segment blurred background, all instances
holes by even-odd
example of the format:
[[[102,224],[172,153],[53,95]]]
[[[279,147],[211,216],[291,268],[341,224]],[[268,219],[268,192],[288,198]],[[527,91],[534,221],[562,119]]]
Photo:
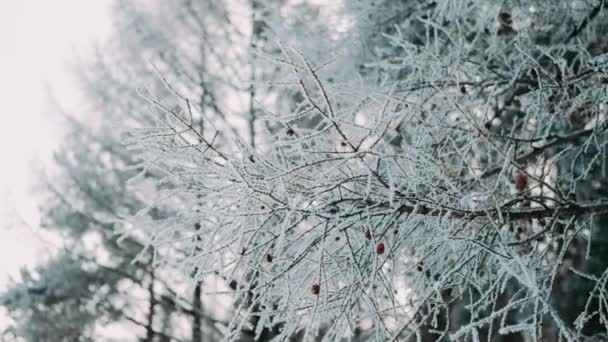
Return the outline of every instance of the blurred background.
[[[109,32],[109,9],[110,1],[104,0],[86,2],[75,0],[42,1],[30,0],[21,1],[1,0],[0,5],[0,76],[0,91],[2,95],[2,112],[0,116],[0,152],[3,162],[0,168],[0,235],[0,287],[4,289],[9,276],[16,277],[21,266],[31,265],[46,258],[48,251],[39,229],[39,213],[37,209],[41,199],[35,188],[40,185],[39,179],[45,168],[50,167],[53,151],[58,147],[62,134],[62,128],[50,109],[51,97],[56,97],[64,104],[73,108],[78,105],[80,95],[76,90],[78,86],[71,72],[71,65],[80,54],[91,50],[97,40],[103,39]]]
[[[0,83],[2,98],[0,121],[0,249],[0,341],[198,341],[219,340],[237,302],[225,292],[239,290],[241,285],[230,279],[208,276],[202,279],[196,266],[163,263],[159,260],[181,260],[164,256],[201,252],[196,250],[157,247],[154,253],[144,248],[149,242],[142,229],[128,225],[125,220],[151,204],[158,194],[155,184],[163,176],[146,169],[124,143],[130,129],[155,126],[158,103],[183,114],[184,98],[190,98],[189,115],[201,136],[210,138],[215,130],[223,132],[216,144],[224,144],[237,136],[253,146],[261,146],[268,137],[258,132],[276,133],[283,127],[262,126],[259,108],[287,108],[294,105],[295,95],[276,98],[264,82],[282,70],[266,59],[252,56],[252,50],[280,51],[266,39],[271,30],[275,39],[292,39],[295,31],[306,28],[306,35],[336,39],[345,25],[331,20],[332,5],[317,6],[315,1],[206,1],[94,0],[20,1],[0,0]],[[157,206],[147,214],[151,220],[172,216],[175,205],[201,210],[204,204],[185,196],[168,205]],[[258,329],[258,318],[241,331],[245,340],[259,333],[262,341],[277,334],[273,329]],[[195,234],[201,223],[193,222],[183,236]],[[307,52],[306,42],[300,48],[314,58],[313,49]]]

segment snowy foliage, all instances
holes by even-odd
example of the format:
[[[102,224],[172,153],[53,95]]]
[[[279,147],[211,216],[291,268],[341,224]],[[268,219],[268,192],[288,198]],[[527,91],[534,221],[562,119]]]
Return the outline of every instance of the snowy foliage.
[[[129,142],[147,158],[141,166],[165,172],[166,194],[149,203],[151,208],[173,197],[190,198],[175,216],[161,220],[135,222],[148,228],[154,247],[169,245],[192,251],[179,264],[197,271],[197,277],[215,274],[233,282],[243,301],[230,327],[237,334],[253,315],[266,327],[278,327],[280,341],[303,329],[312,336],[322,330],[325,341],[348,337],[365,325],[371,340],[438,339],[494,340],[493,336],[519,333],[537,339],[551,331],[569,341],[579,340],[590,320],[606,323],[606,268],[594,275],[577,268],[594,255],[595,222],[608,212],[608,201],[605,197],[607,74],[605,35],[606,4],[602,1],[515,1],[502,4],[483,1],[352,1],[348,1],[332,15],[345,17],[343,30],[325,40],[309,37],[304,27],[287,41],[278,36],[273,54],[258,50],[257,55],[271,56],[284,73],[273,92],[294,102],[290,112],[279,106],[262,108],[264,126],[276,129],[257,132],[267,142],[254,147],[243,139],[233,138],[230,144],[218,144],[222,131],[202,136],[193,125],[185,96],[180,111],[166,106],[149,93],[142,93],[156,108],[158,126],[135,132]],[[555,305],[556,286],[566,273],[595,282],[577,322],[566,322]],[[574,245],[586,251],[578,262],[567,257]],[[197,223],[196,238],[187,232]]]

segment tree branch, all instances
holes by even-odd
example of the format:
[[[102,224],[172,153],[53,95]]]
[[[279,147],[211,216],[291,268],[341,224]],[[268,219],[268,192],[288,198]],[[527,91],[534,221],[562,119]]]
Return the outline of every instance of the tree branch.
[[[514,158],[514,163],[521,164],[528,162],[532,160],[550,148],[559,146],[564,144],[576,142],[579,139],[587,137],[596,132],[603,133],[608,127],[608,121],[604,121],[597,127],[579,131],[563,136],[548,136],[546,140],[553,139],[552,141],[539,147],[533,147],[531,151],[525,152]],[[500,172],[503,168],[503,166],[495,166],[485,171],[480,177],[482,179],[488,178]]]

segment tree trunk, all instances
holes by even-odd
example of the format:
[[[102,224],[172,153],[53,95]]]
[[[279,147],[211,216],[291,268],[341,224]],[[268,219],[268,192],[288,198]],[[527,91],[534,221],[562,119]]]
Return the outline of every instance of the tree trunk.
[[[203,342],[202,333],[202,309],[201,290],[201,282],[197,282],[197,283],[194,289],[193,298],[193,312],[192,335],[192,342]]]

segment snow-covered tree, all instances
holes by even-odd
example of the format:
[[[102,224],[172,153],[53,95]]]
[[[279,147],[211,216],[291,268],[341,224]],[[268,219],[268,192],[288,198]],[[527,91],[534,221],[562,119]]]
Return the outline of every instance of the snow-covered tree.
[[[266,326],[277,330],[276,340],[319,335],[329,342],[351,336],[381,341],[402,340],[579,340],[606,333],[606,218],[608,203],[605,193],[608,60],[605,1],[441,1],[347,0],[335,6],[321,6],[315,17],[325,24],[308,30],[303,13],[293,6],[292,22],[279,23],[254,56],[272,60],[284,74],[268,80],[274,87],[255,92],[292,103],[285,107],[278,99],[260,108],[258,135],[264,139],[253,147],[245,138],[213,128],[201,135],[189,115],[191,90],[175,86],[162,69],[159,76],[182,106],[178,110],[150,91],[142,95],[155,105],[156,126],[134,131],[128,142],[145,160],[139,167],[166,175],[159,184],[163,200],[148,200],[148,210],[175,198],[191,198],[192,205],[184,205],[168,218],[134,217],[133,222],[151,235],[151,247],[191,250],[189,256],[167,256],[166,263],[178,262],[199,275],[216,275],[234,282],[242,297],[226,338],[236,338],[255,316],[259,335]],[[196,238],[184,239],[193,222],[200,222]],[[560,302],[565,295],[577,299],[571,306]]]
[[[43,208],[45,227],[62,233],[65,246],[49,264],[28,272],[0,298],[15,322],[11,332],[27,340],[96,340],[101,325],[117,322],[141,327],[132,337],[147,341],[222,339],[230,340],[515,341],[576,341],[608,338],[608,207],[606,146],[608,70],[608,18],[605,0],[526,0],[493,2],[481,0],[346,0],[335,2],[283,0],[163,1],[124,0],[115,2],[116,34],[76,71],[91,113],[87,126],[72,120],[64,151],[58,155],[59,174],[48,182],[49,200]]]

